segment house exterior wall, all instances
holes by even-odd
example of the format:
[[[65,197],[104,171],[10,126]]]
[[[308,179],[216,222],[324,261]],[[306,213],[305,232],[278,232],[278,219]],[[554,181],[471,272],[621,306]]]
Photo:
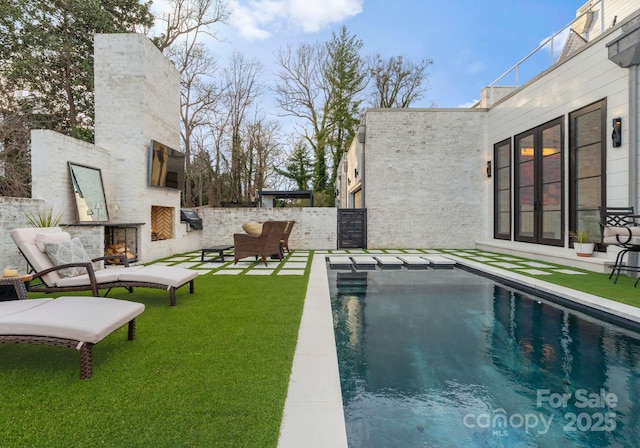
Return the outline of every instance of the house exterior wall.
[[[369,109],[365,115],[366,136],[361,157],[363,164],[364,206],[367,210],[367,236],[369,248],[395,248],[472,247],[487,227],[487,189],[489,184],[485,172],[487,157],[485,149],[486,133],[486,109]],[[353,169],[350,164],[348,171],[351,175]]]
[[[602,201],[609,206],[630,206],[629,189],[629,132],[629,69],[624,69],[609,61],[606,44],[614,40],[622,33],[619,27],[602,34],[587,46],[562,63],[551,68],[538,76],[514,93],[493,106],[488,113],[488,150],[491,155],[493,145],[506,139],[512,139],[516,135],[562,116],[564,125],[564,155],[565,247],[568,247],[569,199],[569,113],[577,110],[603,99],[607,100],[606,119],[606,198]],[[622,147],[613,148],[610,140],[612,117],[622,117]],[[490,208],[489,216],[493,216],[492,187],[488,192],[487,202]],[[493,238],[493,227],[489,226],[487,238]]]

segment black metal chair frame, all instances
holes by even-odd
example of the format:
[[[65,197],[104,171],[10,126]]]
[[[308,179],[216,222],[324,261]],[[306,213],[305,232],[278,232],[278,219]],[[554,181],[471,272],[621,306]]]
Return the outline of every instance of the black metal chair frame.
[[[623,264],[624,256],[630,253],[640,253],[640,244],[635,244],[631,243],[633,236],[630,227],[636,227],[640,225],[637,221],[640,215],[635,215],[633,207],[607,207],[601,209],[601,227],[604,234],[605,227],[613,227],[626,228],[629,236],[624,236],[616,235],[617,242],[615,246],[622,248],[618,253],[609,278],[610,279],[616,274],[614,282],[616,284],[621,271],[630,272],[640,272],[640,266],[629,266]],[[634,286],[638,284],[639,277]]]

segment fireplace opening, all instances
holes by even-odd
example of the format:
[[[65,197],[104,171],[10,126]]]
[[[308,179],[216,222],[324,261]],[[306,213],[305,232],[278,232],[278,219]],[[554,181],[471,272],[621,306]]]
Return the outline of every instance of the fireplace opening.
[[[174,239],[174,208],[172,207],[152,206],[151,213],[151,240],[156,241],[170,239]]]

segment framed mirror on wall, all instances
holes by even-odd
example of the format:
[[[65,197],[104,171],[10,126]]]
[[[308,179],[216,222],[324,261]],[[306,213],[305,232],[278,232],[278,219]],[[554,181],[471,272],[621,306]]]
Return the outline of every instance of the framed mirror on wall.
[[[68,162],[71,178],[72,188],[76,205],[77,218],[79,223],[88,223],[109,222],[109,217],[105,194],[100,169],[86,166],[70,162]]]

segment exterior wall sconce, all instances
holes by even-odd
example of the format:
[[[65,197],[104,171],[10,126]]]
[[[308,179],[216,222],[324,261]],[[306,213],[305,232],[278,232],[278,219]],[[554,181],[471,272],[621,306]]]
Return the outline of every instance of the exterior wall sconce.
[[[486,165],[486,174],[487,178],[491,178],[492,176],[492,162],[489,160]]]
[[[340,192],[339,193],[339,189],[335,189],[335,197],[338,197]]]
[[[622,143],[621,140],[621,117],[615,117],[617,118],[613,118],[612,123],[613,129],[611,137],[612,137],[612,146],[615,147],[620,147]]]
[[[354,177],[356,177],[357,178],[359,173],[357,168],[355,168],[354,171]]]

